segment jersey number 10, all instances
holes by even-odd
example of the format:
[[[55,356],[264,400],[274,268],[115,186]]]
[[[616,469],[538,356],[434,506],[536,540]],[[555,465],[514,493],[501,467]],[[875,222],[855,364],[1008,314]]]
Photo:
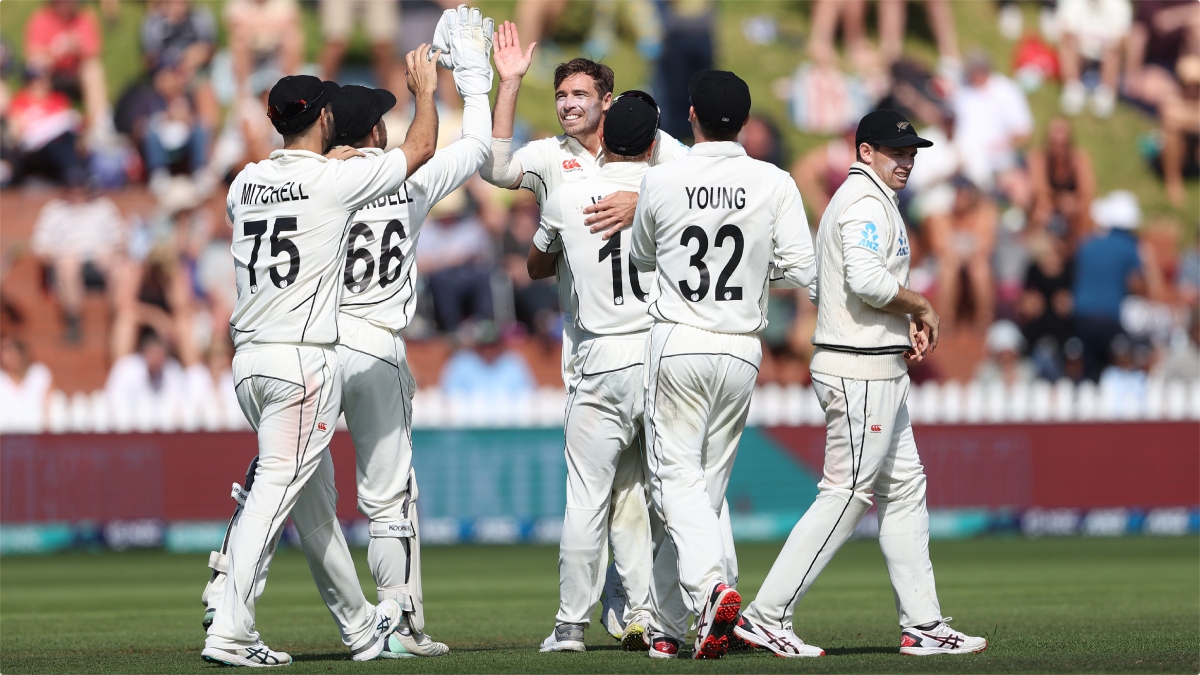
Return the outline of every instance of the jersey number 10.
[[[598,262],[602,262],[607,258],[611,258],[613,301],[615,305],[623,305],[624,303],[621,245],[622,233],[617,233],[600,249]],[[646,294],[641,287],[637,270],[630,262],[627,267],[631,290],[639,302],[646,302]]]

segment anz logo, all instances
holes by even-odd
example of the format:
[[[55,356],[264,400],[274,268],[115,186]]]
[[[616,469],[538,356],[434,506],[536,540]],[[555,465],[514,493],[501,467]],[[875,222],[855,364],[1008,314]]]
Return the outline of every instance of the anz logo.
[[[897,255],[901,257],[910,255],[910,248],[905,229],[901,227],[898,245],[899,244]]]
[[[867,223],[863,229],[861,235],[861,239],[857,246],[879,253],[879,239],[877,229],[874,223]]]

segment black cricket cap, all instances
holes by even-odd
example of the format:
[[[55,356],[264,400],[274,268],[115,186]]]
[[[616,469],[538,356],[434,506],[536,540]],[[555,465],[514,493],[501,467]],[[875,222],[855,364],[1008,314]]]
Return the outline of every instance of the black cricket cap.
[[[268,97],[268,115],[277,131],[284,135],[292,135],[302,132],[318,120],[324,107],[338,98],[341,89],[335,82],[323,81],[316,77],[307,75],[294,75],[281,78],[272,88]]]
[[[923,148],[933,146],[932,141],[920,138],[904,115],[894,110],[880,109],[869,113],[860,120],[855,137],[856,147],[864,143],[888,147],[914,147]]]
[[[627,96],[619,99],[610,106],[604,118],[603,140],[606,150],[622,156],[630,157],[640,155],[649,148],[657,133],[658,111],[643,100]]]
[[[334,102],[333,112],[335,121],[335,143],[340,144],[357,141],[369,135],[381,118],[396,105],[397,99],[392,93],[384,89],[378,89],[355,85],[341,87],[340,94]]]
[[[714,130],[740,130],[750,113],[751,99],[748,84],[734,73],[728,71],[708,70],[701,70],[693,74],[689,82],[688,89],[691,104],[699,120],[707,128]]]

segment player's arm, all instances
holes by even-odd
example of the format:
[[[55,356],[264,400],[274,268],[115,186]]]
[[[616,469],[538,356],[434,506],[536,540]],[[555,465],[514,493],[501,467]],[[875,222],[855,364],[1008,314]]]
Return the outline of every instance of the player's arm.
[[[522,52],[516,25],[505,21],[493,37],[495,67],[500,79],[493,115],[493,127],[490,156],[481,168],[479,173],[484,180],[498,187],[509,189],[520,189],[524,176],[524,171],[520,161],[513,158],[512,141],[516,104],[522,80],[530,67],[536,42],[530,44],[526,50]]]
[[[638,201],[638,193],[630,191],[619,191],[610,194],[598,202],[585,208],[584,213],[588,216],[585,222],[593,233],[603,232],[602,239],[607,240],[622,230],[632,225]],[[650,166],[652,166],[676,160],[688,154],[689,148],[664,131],[659,130],[651,146]]]
[[[416,109],[413,121],[408,130],[404,141],[398,148],[406,157],[408,168],[405,179],[431,159],[436,149],[438,122],[436,104],[434,96],[437,84],[437,59],[440,55],[440,51],[434,50],[432,58],[430,54],[431,46],[423,44],[406,55],[406,83],[409,90],[414,96]]]
[[[789,176],[784,175],[781,199],[772,224],[772,236],[774,248],[772,262],[771,288],[796,288],[809,286],[816,277],[816,261],[811,234],[799,191]]]
[[[656,225],[652,205],[652,200],[648,185],[650,174],[643,178],[638,192],[646,197],[638,201],[632,225],[631,236],[632,240],[630,258],[633,265],[640,272],[650,272],[656,269],[657,259]]]
[[[542,213],[539,227],[535,235],[527,259],[527,270],[530,278],[536,280],[556,276],[558,257],[563,254],[561,233],[562,217],[559,195],[556,193],[547,198]]]

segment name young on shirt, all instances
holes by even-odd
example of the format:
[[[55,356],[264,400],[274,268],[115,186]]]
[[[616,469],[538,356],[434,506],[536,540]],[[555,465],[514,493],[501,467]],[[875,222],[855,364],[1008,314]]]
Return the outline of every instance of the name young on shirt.
[[[741,209],[745,207],[746,199],[746,190],[741,187],[734,188],[730,187],[685,187],[685,191],[688,196],[688,209],[697,208],[701,209],[710,208],[728,208]]]
[[[409,196],[407,192],[407,184],[405,181],[399,191],[382,197],[362,207],[361,211],[391,205],[401,205],[409,203],[413,201]]]
[[[310,198],[306,195],[301,184],[290,181],[279,186],[274,187],[250,183],[244,185],[240,201],[241,205],[279,203],[283,202],[305,200]]]

